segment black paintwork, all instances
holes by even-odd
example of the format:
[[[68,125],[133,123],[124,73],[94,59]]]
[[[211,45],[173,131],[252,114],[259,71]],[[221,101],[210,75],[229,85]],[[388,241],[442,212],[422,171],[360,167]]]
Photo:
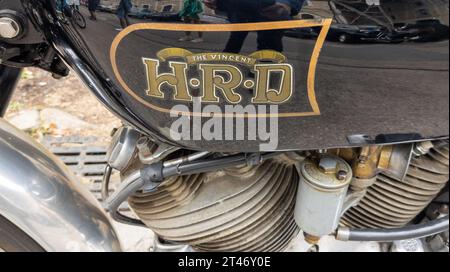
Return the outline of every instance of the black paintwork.
[[[352,142],[353,135],[363,135],[364,143],[396,143],[448,136],[449,63],[448,28],[448,1],[436,0],[423,1],[420,12],[409,0],[381,1],[391,17],[373,20],[364,16],[357,17],[346,9],[337,17],[334,2],[356,2],[349,1],[310,1],[312,5],[302,9],[326,18],[334,18],[336,24],[351,23],[355,25],[380,25],[384,28],[409,31],[415,34],[416,39],[408,39],[400,43],[366,43],[344,44],[327,40],[321,53],[317,69],[315,88],[321,116],[286,118],[279,119],[279,150],[297,150],[338,147],[364,144],[360,141]],[[175,119],[164,113],[156,112],[138,102],[122,89],[112,70],[109,53],[112,42],[118,33],[119,21],[113,12],[98,12],[96,21],[87,20],[87,28],[81,29],[55,10],[53,1],[21,1],[29,14],[38,14],[40,18],[33,18],[34,22],[43,22],[40,26],[48,41],[54,43],[64,57],[84,80],[91,84],[93,92],[113,111],[128,122],[162,140],[174,143],[169,137],[168,128]],[[228,33],[205,33],[205,43],[196,44],[177,41],[184,34],[176,31],[136,31],[123,40],[119,47],[117,56],[121,73],[127,82],[143,96],[145,85],[144,69],[141,57],[154,57],[158,50],[169,47],[181,47],[196,52],[222,52],[228,37]],[[295,68],[298,75],[305,74],[316,37],[304,39],[286,36],[283,41],[285,55]],[[190,149],[200,150],[250,152],[259,150],[259,143],[255,141],[181,141],[176,143]],[[309,107],[304,95],[305,79],[301,76],[296,76],[296,96],[292,102],[282,106],[282,111],[301,111]],[[251,32],[241,53],[250,53],[256,50],[255,34]],[[130,19],[131,23],[152,23],[151,20]],[[203,23],[215,23],[214,17],[207,16]],[[163,105],[171,105],[172,101],[154,101]],[[88,10],[82,6],[81,13],[88,17]],[[433,18],[432,23],[426,23],[428,18]],[[361,4],[354,7],[362,10]],[[398,22],[393,23],[393,16]]]
[[[13,93],[20,75],[21,69],[3,66],[4,65],[0,65],[0,117],[3,117],[6,112],[8,105]]]

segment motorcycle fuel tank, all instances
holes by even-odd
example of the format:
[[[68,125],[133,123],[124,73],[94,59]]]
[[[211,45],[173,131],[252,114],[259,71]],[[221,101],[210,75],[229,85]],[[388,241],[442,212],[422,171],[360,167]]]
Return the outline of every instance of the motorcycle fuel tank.
[[[213,10],[200,2],[202,12],[187,15],[182,12],[183,0],[149,1],[132,1],[136,7],[131,10],[129,20],[119,19],[124,7],[118,7],[120,1],[112,1],[109,7],[103,2],[90,14],[88,5],[80,8],[81,18],[61,9],[56,1],[22,1],[29,13],[36,17],[35,22],[60,51],[75,55],[78,63],[70,63],[87,82],[84,72],[89,70],[101,87],[94,92],[104,100],[117,113],[131,117],[127,121],[164,141],[195,150],[238,152],[257,152],[268,139],[260,136],[272,129],[276,130],[277,144],[267,150],[299,150],[408,142],[448,136],[449,63],[448,20],[448,1],[435,0],[411,1],[402,0],[360,1],[333,0],[329,1],[306,1],[301,9],[298,5],[304,1],[243,1],[217,0]]]

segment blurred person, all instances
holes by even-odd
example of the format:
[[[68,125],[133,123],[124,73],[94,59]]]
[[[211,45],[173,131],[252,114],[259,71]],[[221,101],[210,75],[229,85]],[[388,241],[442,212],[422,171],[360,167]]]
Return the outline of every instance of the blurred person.
[[[129,14],[133,6],[131,0],[121,0],[117,11],[117,15],[119,19],[122,28],[123,30],[124,29],[130,25],[130,23],[128,17]],[[117,29],[120,30],[122,30],[121,29]]]
[[[57,11],[62,12],[67,4],[66,1],[67,0],[57,0],[56,3],[56,7]]]
[[[185,23],[190,24],[198,24],[200,23],[200,19],[199,15],[204,11],[202,3],[200,0],[184,0],[183,8],[182,9],[179,14],[179,15],[183,20]],[[190,41],[194,43],[199,43],[204,41],[203,38],[203,34],[202,32],[198,32],[198,38],[194,40],[191,36],[191,31],[190,33],[189,31],[185,33],[185,37],[180,38],[179,41],[183,42],[184,41]]]
[[[100,2],[100,0],[88,0],[88,9],[90,13],[90,15],[89,19],[93,20],[97,20],[96,15],[96,11]]]
[[[66,0],[67,5],[71,6],[72,7],[77,10],[79,10],[80,6],[80,0]]]
[[[291,20],[293,16],[297,15],[300,11],[305,1],[306,0],[204,0],[205,5],[213,9],[227,13],[228,18],[231,23],[252,23],[272,21],[280,21]],[[283,46],[282,39],[284,35],[284,30],[268,30],[266,31],[258,31],[257,44],[257,50],[274,50],[279,52],[283,52]],[[245,31],[230,32],[230,36],[224,51],[230,53],[239,53],[249,33]]]

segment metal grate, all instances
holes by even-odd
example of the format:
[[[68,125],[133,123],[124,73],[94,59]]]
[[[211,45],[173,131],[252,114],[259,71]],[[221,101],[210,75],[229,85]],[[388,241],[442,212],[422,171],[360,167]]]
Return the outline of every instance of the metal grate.
[[[107,160],[106,156],[108,147],[99,145],[96,137],[66,136],[60,137],[50,136],[46,135],[42,142],[44,146],[63,161],[75,174],[83,179],[87,185],[91,193],[96,197],[98,201],[102,202],[101,193],[101,185],[107,164]],[[110,183],[111,188],[110,192],[111,194],[119,183],[119,179],[112,179]],[[130,211],[127,203],[124,203],[120,209],[122,212],[126,212]]]
[[[101,200],[101,184],[103,177],[105,168],[107,164],[106,159],[107,148],[105,147],[94,145],[96,141],[96,137],[89,137],[69,136],[61,137],[45,136],[43,142],[44,146],[48,148],[51,152],[57,156],[78,176],[84,179],[84,181],[88,181],[89,189],[100,202]]]

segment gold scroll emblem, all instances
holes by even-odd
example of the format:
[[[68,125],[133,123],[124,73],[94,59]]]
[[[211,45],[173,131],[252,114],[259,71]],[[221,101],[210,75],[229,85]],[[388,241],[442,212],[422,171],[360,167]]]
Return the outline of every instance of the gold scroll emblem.
[[[250,89],[255,85],[255,93],[251,103],[272,104],[279,104],[287,102],[291,98],[293,90],[293,67],[287,63],[285,56],[278,52],[270,50],[259,51],[247,56],[225,53],[205,53],[195,54],[187,50],[179,48],[169,48],[159,51],[156,59],[142,58],[147,74],[147,81],[148,87],[145,94],[149,97],[165,99],[167,94],[162,92],[160,88],[164,84],[171,86],[174,91],[171,99],[178,101],[191,101],[192,97],[189,92],[189,86],[202,88],[203,92],[202,102],[219,103],[217,92],[221,91],[227,102],[235,104],[241,102],[242,96],[234,90],[240,86]],[[315,92],[315,73],[320,53],[333,19],[324,19],[322,20],[299,20],[276,22],[233,24],[206,25],[198,24],[180,24],[148,23],[131,25],[118,34],[111,45],[110,57],[114,73],[118,81],[125,91],[142,104],[159,112],[170,113],[170,108],[166,108],[156,105],[140,96],[126,84],[118,69],[116,55],[117,49],[123,39],[134,31],[143,30],[189,31],[216,32],[253,31],[310,27],[322,27],[312,54],[307,77],[307,94],[312,111],[308,112],[282,112],[274,116],[270,114],[245,115],[239,116],[222,114],[222,117],[240,117],[244,118],[261,117],[300,117],[321,115]],[[282,74],[282,80],[278,89],[269,89],[267,83],[272,73]],[[239,65],[249,66],[255,73],[256,78],[253,83],[242,75]],[[197,65],[202,79],[188,79],[186,73],[190,65]],[[172,72],[168,73],[160,73],[159,68],[161,62],[167,62]],[[182,114],[190,116],[205,116],[199,112],[183,112]],[[228,81],[219,74],[224,73],[230,75]],[[261,59],[270,60],[270,63],[260,63]],[[173,60],[174,58],[183,59],[183,62]]]
[[[164,99],[165,95],[160,88],[166,83],[174,89],[173,101],[193,101],[189,91],[189,85],[194,88],[201,87],[203,95],[202,102],[207,103],[219,103],[217,93],[221,92],[228,103],[236,104],[241,102],[242,96],[236,90],[243,86],[248,89],[255,87],[255,94],[251,103],[266,104],[279,104],[287,102],[293,94],[293,67],[287,63],[284,54],[271,50],[265,50],[256,52],[248,56],[226,53],[203,53],[195,54],[187,50],[179,48],[168,48],[157,53],[158,59],[142,58],[146,68],[147,82],[148,87],[146,93],[149,97]],[[186,72],[191,65],[197,65],[202,81],[195,78],[188,80]],[[245,78],[239,67],[235,64],[248,66],[255,72],[256,80]],[[275,73],[281,75],[279,87],[275,89],[269,89],[269,82]],[[159,69],[161,62],[167,61],[172,73],[159,73]],[[169,61],[173,59],[184,59],[185,62]],[[262,60],[271,61],[266,64],[257,63]],[[228,79],[224,79],[223,75],[227,75]]]

